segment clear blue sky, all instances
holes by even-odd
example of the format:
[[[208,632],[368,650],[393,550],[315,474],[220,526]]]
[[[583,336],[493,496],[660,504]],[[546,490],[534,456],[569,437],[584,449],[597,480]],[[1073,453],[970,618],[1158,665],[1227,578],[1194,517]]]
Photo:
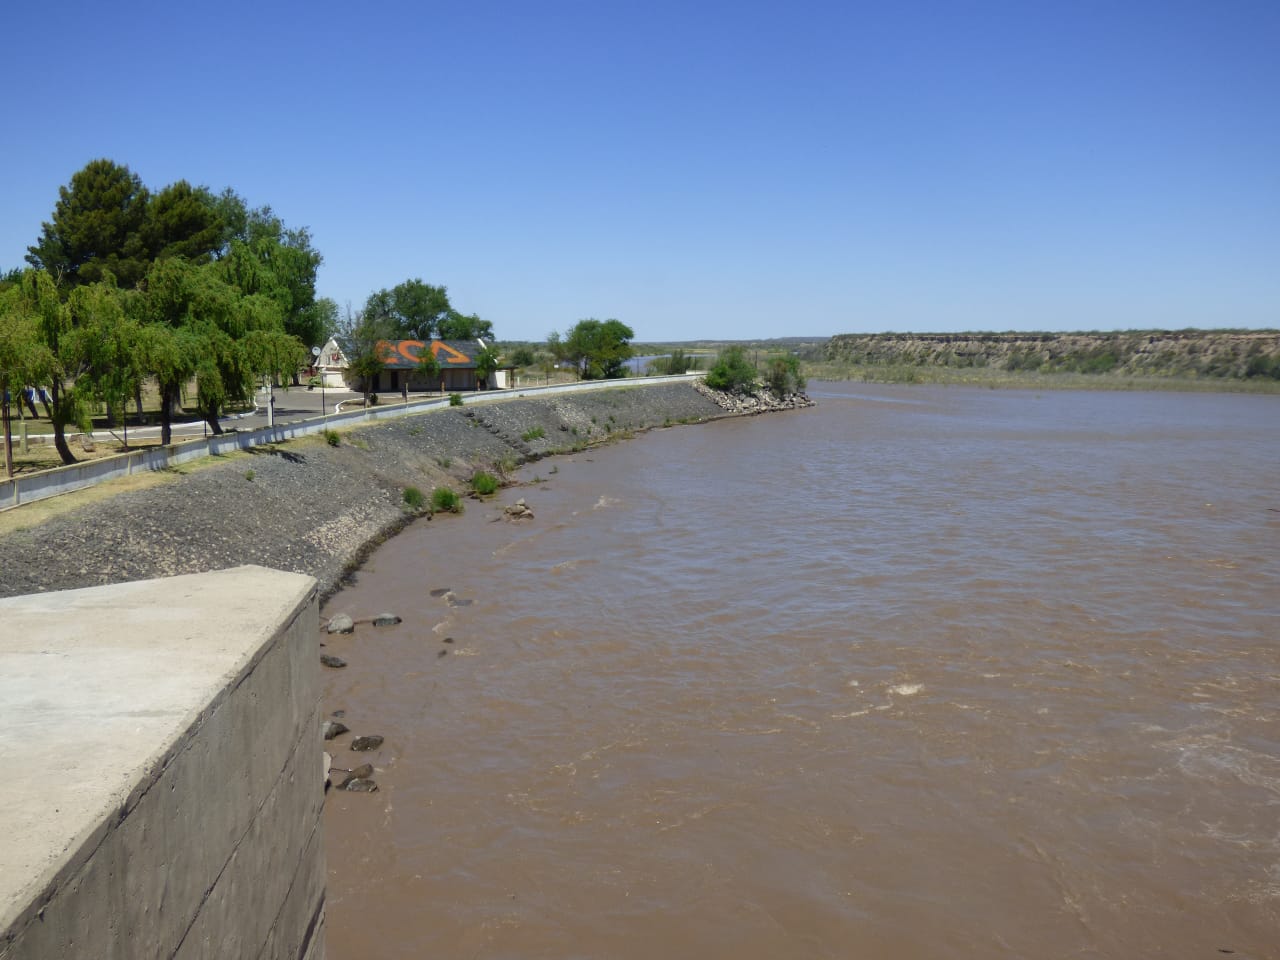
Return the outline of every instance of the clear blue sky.
[[[1276,0],[819,3],[671,2],[247,3],[71,3],[11,5],[0,75],[7,98],[0,156],[0,269],[18,266],[72,173],[97,156],[129,165],[153,189],[181,178],[273,207],[290,226],[308,226],[324,259],[318,292],[358,308],[371,291],[415,276],[448,287],[454,306],[492,320],[500,339],[539,339],[584,317],[621,318],[644,340],[738,338],[856,332],[1280,325],[1280,3]]]

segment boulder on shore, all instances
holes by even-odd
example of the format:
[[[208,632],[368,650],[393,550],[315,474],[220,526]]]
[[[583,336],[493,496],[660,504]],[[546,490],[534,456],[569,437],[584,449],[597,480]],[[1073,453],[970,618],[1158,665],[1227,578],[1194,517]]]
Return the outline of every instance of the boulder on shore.
[[[327,633],[332,634],[338,633],[343,634],[351,634],[354,630],[354,620],[348,615],[344,614],[340,614],[330,619],[327,629]]]

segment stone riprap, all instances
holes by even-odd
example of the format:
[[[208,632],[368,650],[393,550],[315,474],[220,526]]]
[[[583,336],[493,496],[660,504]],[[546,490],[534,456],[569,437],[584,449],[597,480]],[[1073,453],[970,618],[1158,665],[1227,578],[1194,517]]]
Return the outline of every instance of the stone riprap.
[[[629,386],[578,394],[519,397],[508,392],[500,401],[442,409],[346,431],[336,448],[316,438],[274,448],[259,448],[187,473],[174,473],[161,483],[84,505],[32,526],[0,535],[0,597],[213,570],[249,563],[315,576],[325,594],[332,591],[370,545],[381,541],[413,517],[403,506],[403,489],[413,485],[426,493],[444,483],[462,492],[475,469],[498,470],[536,456],[576,449],[650,427],[711,419],[732,414],[691,382]]]

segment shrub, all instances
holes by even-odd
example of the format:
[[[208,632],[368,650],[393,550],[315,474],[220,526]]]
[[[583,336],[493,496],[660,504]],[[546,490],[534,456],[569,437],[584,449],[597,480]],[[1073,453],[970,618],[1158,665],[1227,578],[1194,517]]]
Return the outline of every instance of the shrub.
[[[479,495],[484,496],[490,495],[496,492],[499,487],[499,481],[495,476],[485,471],[478,471],[473,474],[470,482],[473,490]]]
[[[438,486],[432,491],[431,504],[434,511],[458,513],[461,507],[461,499],[455,491],[445,486]]]
[[[255,471],[252,469],[248,469],[245,474],[245,480],[252,482],[255,477]]]
[[[767,364],[765,379],[768,389],[780,399],[789,394],[804,391],[805,379],[801,373],[798,358],[793,355],[771,357]]]
[[[333,447],[339,446],[341,442],[340,434],[336,430],[330,429],[325,429],[322,433],[327,444]]]
[[[739,392],[752,392],[756,375],[754,367],[747,359],[741,346],[732,346],[723,351],[709,371],[706,378],[706,384],[714,389]]]
[[[522,440],[527,442],[545,437],[545,432],[544,427],[538,426],[528,430],[522,434]]]
[[[421,510],[425,502],[425,498],[421,490],[413,485],[404,489],[403,494],[403,502],[412,510],[416,511]]]
[[[449,406],[463,406],[463,399],[461,393],[451,393],[449,396]]]
[[[452,459],[447,456],[437,457],[436,463],[443,469],[448,469],[452,463]]]

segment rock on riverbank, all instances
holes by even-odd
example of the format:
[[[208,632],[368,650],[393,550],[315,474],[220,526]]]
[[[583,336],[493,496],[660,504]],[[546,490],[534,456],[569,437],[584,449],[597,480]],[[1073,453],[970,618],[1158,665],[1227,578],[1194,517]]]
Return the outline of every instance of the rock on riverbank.
[[[317,439],[255,450],[185,473],[173,473],[159,484],[76,507],[29,528],[0,535],[0,597],[203,571],[250,563],[313,575],[327,594],[368,550],[412,518],[402,507],[403,489],[414,485],[425,492],[442,483],[461,489],[475,469],[507,469],[536,456],[575,450],[652,427],[732,415],[688,382],[630,386],[592,392],[520,398],[439,410],[346,431],[336,448]]]

